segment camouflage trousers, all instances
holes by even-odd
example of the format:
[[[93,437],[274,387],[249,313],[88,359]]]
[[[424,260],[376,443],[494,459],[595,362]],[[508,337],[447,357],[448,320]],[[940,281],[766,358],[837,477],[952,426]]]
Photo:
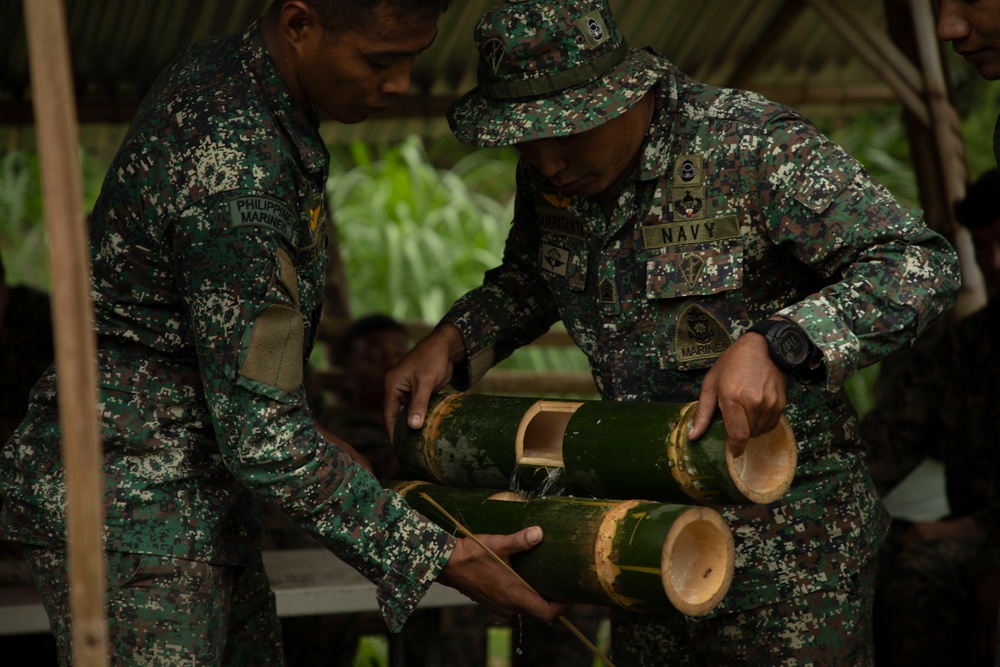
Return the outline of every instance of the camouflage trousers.
[[[110,663],[116,667],[242,666],[283,665],[280,630],[273,596],[263,569],[220,566],[199,562],[149,555],[109,552],[107,556],[107,613]],[[65,550],[25,546],[25,557],[42,598],[58,648],[60,665],[69,667],[72,663],[69,591]]]
[[[871,621],[875,568],[875,559],[870,559],[860,572],[837,587],[785,600],[765,607],[704,618],[685,617],[681,615],[638,614],[615,610],[612,615],[612,659],[618,667],[717,667],[723,665],[764,665],[771,667],[870,667],[874,665]]]

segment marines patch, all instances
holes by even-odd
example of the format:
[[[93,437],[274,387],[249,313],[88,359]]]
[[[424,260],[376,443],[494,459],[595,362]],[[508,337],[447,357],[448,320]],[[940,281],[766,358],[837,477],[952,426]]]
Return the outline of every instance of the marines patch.
[[[705,243],[741,237],[738,220],[734,215],[725,217],[696,221],[685,221],[643,227],[644,242],[646,249],[672,247],[698,243]]]
[[[569,254],[568,250],[552,245],[543,243],[541,246],[541,260],[540,264],[542,269],[550,273],[561,276],[566,276],[569,259]]]
[[[285,203],[275,198],[259,195],[252,195],[233,199],[230,203],[231,224],[234,228],[255,226],[269,229],[280,235],[287,242],[291,245],[296,221],[295,212]]]
[[[733,342],[722,323],[698,304],[691,304],[679,316],[676,329],[675,346],[678,363],[718,358]]]

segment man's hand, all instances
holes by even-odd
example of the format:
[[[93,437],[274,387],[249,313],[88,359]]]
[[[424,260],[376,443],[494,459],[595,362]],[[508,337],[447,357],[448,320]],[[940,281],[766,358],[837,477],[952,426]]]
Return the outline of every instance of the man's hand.
[[[471,538],[461,538],[457,542],[454,552],[438,578],[439,583],[455,588],[496,615],[507,618],[520,614],[527,614],[546,622],[552,622],[570,608],[571,604],[549,602],[525,586],[519,579],[500,564]],[[509,555],[530,549],[542,541],[542,528],[533,526],[511,535],[476,535],[478,539],[497,555],[509,564]]]
[[[422,427],[431,395],[446,386],[451,379],[455,363],[465,357],[465,345],[458,330],[450,324],[441,324],[414,347],[403,359],[386,374],[384,410],[383,418],[391,442],[398,415],[406,405],[408,412],[408,426],[416,430]]]
[[[689,440],[696,440],[707,430],[717,405],[721,411],[727,434],[727,446],[734,457],[742,455],[750,438],[765,434],[777,426],[786,403],[786,375],[771,361],[764,336],[752,332],[741,337],[721,355],[703,381],[697,412],[688,435]]]

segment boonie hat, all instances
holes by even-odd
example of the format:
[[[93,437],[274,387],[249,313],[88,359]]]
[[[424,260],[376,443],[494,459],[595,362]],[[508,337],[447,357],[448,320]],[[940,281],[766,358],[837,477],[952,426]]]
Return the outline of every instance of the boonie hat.
[[[629,109],[660,78],[656,59],[650,51],[629,48],[605,0],[503,0],[480,20],[475,30],[475,42],[479,53],[478,86],[454,103],[449,110],[448,121],[456,137],[464,143],[477,146],[497,146],[580,133],[604,123]]]

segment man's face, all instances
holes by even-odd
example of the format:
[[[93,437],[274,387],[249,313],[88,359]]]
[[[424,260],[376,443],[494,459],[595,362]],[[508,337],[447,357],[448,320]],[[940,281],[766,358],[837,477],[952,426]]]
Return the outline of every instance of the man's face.
[[[989,80],[1000,80],[1000,0],[941,0],[937,31],[938,37],[943,40],[952,42],[954,50],[975,66],[982,77]]]
[[[416,57],[431,45],[437,34],[437,15],[426,12],[402,15],[377,4],[365,25],[333,35],[314,30],[297,51],[296,78],[308,101],[339,122],[349,124],[363,121],[371,114],[389,106],[397,96],[405,94],[409,90],[411,69]]]
[[[987,292],[991,299],[1000,296],[1000,218],[996,218],[991,226],[971,230],[974,241],[977,264],[982,272]]]
[[[648,93],[645,98],[617,117],[585,132],[568,136],[536,140],[514,145],[519,153],[534,166],[563,194],[578,196],[596,196],[618,183],[634,165],[649,125],[652,98]]]

